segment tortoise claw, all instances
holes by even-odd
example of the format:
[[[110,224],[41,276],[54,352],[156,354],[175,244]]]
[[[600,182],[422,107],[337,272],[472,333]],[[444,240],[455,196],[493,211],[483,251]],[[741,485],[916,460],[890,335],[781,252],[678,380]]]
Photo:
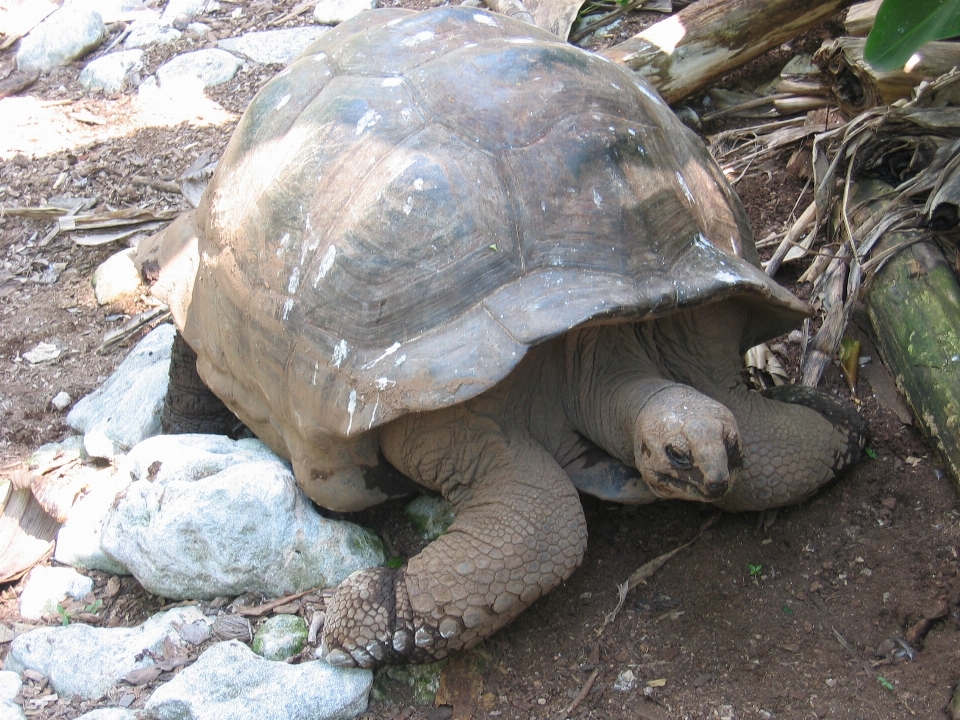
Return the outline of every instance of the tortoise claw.
[[[353,657],[341,648],[335,648],[335,649],[323,655],[325,661],[332,666],[342,668],[351,668],[356,667],[356,663]]]

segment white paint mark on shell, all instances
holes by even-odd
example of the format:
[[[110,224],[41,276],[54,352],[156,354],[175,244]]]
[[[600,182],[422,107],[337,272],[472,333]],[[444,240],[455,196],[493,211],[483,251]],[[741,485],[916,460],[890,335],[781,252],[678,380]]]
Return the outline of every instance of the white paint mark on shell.
[[[382,360],[398,351],[402,343],[396,342],[389,347],[377,358],[371,362],[364,365],[363,368],[365,370],[370,369]]]
[[[688,202],[692,204],[695,202],[692,194],[682,174],[677,170],[676,175],[679,184]]]
[[[299,266],[295,266],[289,278],[287,290],[289,294],[295,294],[299,287],[300,275],[301,270]]]
[[[425,30],[415,34],[415,35],[406,38],[400,42],[400,47],[415,47],[423,43],[432,40],[435,36],[435,32]]]
[[[409,215],[411,213],[413,206],[413,200],[412,196],[408,196],[402,209],[405,215]]]
[[[596,188],[592,189],[593,201],[597,208],[602,208],[603,197],[602,197]]]
[[[338,343],[335,345],[332,358],[333,365],[338,368],[339,368],[348,355],[350,350],[349,346],[344,339],[340,339]]]
[[[282,316],[282,320],[287,321],[288,315],[294,304],[293,298],[287,298],[283,305]]]
[[[279,240],[278,245],[276,252],[277,258],[282,257],[285,251],[290,239],[289,233],[285,233]]]
[[[357,394],[356,390],[351,390],[349,394],[347,409],[349,417],[348,426],[346,431],[348,435],[351,432],[354,415],[357,407]]]
[[[291,99],[291,95],[289,94],[284,95],[277,104],[274,109],[278,110],[285,106],[289,101]]]
[[[316,362],[315,365],[313,375],[311,382],[311,386],[316,386],[318,376],[319,368],[319,362]]]
[[[400,355],[394,363],[394,367],[399,367],[406,361],[407,357],[404,353],[404,355]]]
[[[498,23],[492,18],[485,14],[479,13],[475,13],[473,16],[474,21],[483,24],[494,27],[498,27]]]
[[[422,191],[424,187],[424,183],[423,178],[416,178],[414,182],[414,189],[417,191]]]
[[[356,128],[356,135],[360,135],[366,130],[375,126],[381,117],[375,110],[369,109],[360,119],[357,123]]]
[[[317,276],[314,282],[314,287],[316,287],[320,280],[325,277],[334,264],[336,256],[336,246],[334,245],[329,246],[321,260]]]
[[[402,77],[393,77],[384,79],[380,86],[386,88],[395,87],[400,85],[404,82]]]
[[[376,386],[378,390],[383,391],[387,389],[396,385],[396,381],[390,379],[385,377],[381,377],[376,380]]]

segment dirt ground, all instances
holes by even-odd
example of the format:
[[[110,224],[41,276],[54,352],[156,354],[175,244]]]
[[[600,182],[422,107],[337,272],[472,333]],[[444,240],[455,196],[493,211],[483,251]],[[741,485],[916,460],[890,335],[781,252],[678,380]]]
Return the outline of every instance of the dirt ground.
[[[446,664],[438,704],[424,704],[404,680],[381,675],[366,718],[565,718],[599,718],[832,718],[940,718],[960,678],[960,509],[956,491],[919,431],[902,420],[889,377],[870,345],[856,395],[871,430],[871,457],[813,500],[775,513],[721,516],[708,507],[672,501],[633,509],[584,498],[590,541],[583,565],[569,580],[480,647]],[[85,61],[52,73],[18,96],[0,100],[0,207],[42,206],[57,196],[91,198],[90,209],[186,209],[184,197],[165,188],[204,152],[220,153],[244,105],[274,70],[245,68],[235,80],[207,94],[211,102],[174,108],[144,108],[131,90],[113,97],[85,96],[76,79]],[[141,300],[114,307],[98,307],[90,285],[90,274],[123,243],[80,247],[67,232],[49,238],[54,221],[0,217],[0,475],[14,473],[37,446],[69,434],[63,416],[50,402],[62,390],[75,401],[102,383],[142,333],[111,350],[99,351],[104,334],[146,306]],[[739,186],[759,238],[784,227],[804,185],[785,175],[743,178]],[[95,594],[107,602],[84,618],[97,625],[134,624],[163,605],[128,580],[97,573]],[[220,38],[265,26],[296,3],[230,2],[203,19]],[[395,504],[371,510],[356,519],[380,532],[392,553],[408,557],[420,548]],[[73,718],[97,705],[53,697],[41,678],[28,681],[22,697],[30,717]],[[618,613],[618,587],[637,567],[691,540],[696,540],[626,598]],[[209,37],[184,40],[149,51],[144,77],[175,52],[211,44]],[[15,624],[18,582],[0,587],[0,623]],[[32,365],[23,355],[41,343],[52,343],[62,350],[57,360]],[[149,685],[125,693],[134,710],[149,696]],[[836,369],[831,367],[824,384],[849,397]],[[13,68],[13,51],[0,55],[0,79]],[[784,359],[795,367],[797,347],[783,340]],[[307,597],[299,607],[304,614],[323,599]],[[760,74],[776,63],[770,59],[752,70]],[[306,24],[308,15],[283,24]],[[124,692],[100,704],[117,704]]]

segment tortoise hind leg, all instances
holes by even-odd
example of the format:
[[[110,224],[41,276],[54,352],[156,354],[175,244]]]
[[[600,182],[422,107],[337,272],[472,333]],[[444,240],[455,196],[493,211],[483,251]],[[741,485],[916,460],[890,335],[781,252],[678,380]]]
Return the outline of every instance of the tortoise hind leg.
[[[202,381],[196,369],[197,356],[178,331],[172,345],[168,388],[161,419],[161,425],[164,433],[173,434],[202,433],[226,435],[235,438],[241,436],[245,428],[242,423]]]
[[[441,491],[453,505],[457,516],[447,533],[428,545],[401,570],[376,568],[353,574],[337,589],[328,606],[323,639],[325,659],[333,665],[370,667],[401,662],[433,662],[459,649],[471,647],[510,621],[534,601],[567,578],[580,563],[586,546],[586,525],[578,495],[566,474],[542,446],[523,434],[505,436],[496,422],[460,405],[446,410],[406,416],[382,429],[381,446],[389,462],[422,484]]]

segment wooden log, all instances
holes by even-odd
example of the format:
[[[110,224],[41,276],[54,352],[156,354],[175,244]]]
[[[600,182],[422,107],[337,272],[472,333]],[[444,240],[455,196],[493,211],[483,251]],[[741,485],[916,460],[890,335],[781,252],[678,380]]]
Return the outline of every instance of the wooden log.
[[[668,103],[673,104],[772,48],[794,38],[852,4],[854,0],[699,0],[666,19],[651,26],[632,38],[598,53],[636,71],[654,85]]]
[[[960,288],[953,270],[928,233],[928,239],[906,245],[887,262],[868,283],[865,302],[878,342],[879,349],[899,388],[931,443],[937,450],[951,478],[960,486]],[[887,233],[872,251],[874,257],[916,236],[917,231]],[[853,184],[851,205],[877,196],[880,182],[865,180]],[[855,214],[854,221],[862,221],[868,214],[883,212],[884,203],[873,201]]]
[[[864,38],[843,37],[825,42],[814,56],[814,61],[829,79],[835,99],[844,113],[854,116],[870,108],[911,97],[913,90],[923,81],[930,81],[960,66],[960,43],[946,42],[933,42],[923,45],[904,68],[892,71],[878,72],[863,60]]]

